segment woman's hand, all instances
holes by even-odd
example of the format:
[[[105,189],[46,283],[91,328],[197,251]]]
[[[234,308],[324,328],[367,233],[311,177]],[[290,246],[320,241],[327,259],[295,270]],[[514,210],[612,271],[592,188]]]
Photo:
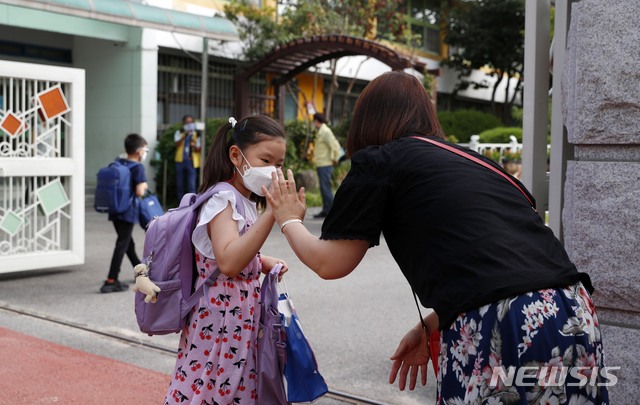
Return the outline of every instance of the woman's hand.
[[[429,360],[429,347],[425,331],[420,327],[414,327],[404,336],[391,359],[393,363],[389,378],[389,383],[394,384],[399,371],[399,388],[402,392],[405,389],[408,375],[410,376],[409,386],[409,390],[413,390],[416,385],[419,370],[421,374],[421,381],[422,385],[426,385],[427,381],[427,368]]]
[[[286,180],[282,171],[279,167],[276,173],[272,174],[272,184],[269,191],[263,186],[263,191],[275,218],[275,219],[281,227],[283,222],[292,219],[298,219],[303,220],[306,212],[306,199],[303,187],[296,191],[296,186],[293,174],[291,170],[287,170],[287,178]]]
[[[282,264],[282,267],[279,273],[278,280],[279,281],[281,280],[283,275],[288,271],[288,266],[284,260],[276,258],[269,256],[261,255],[262,263],[262,273],[267,274],[278,264]]]

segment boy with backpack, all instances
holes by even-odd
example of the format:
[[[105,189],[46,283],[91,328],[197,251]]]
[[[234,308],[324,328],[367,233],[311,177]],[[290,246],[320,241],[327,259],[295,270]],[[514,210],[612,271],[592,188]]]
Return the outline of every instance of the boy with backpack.
[[[134,226],[138,222],[140,207],[140,197],[144,195],[148,187],[144,166],[140,163],[145,160],[148,153],[147,142],[143,137],[137,134],[128,134],[124,142],[127,158],[119,158],[109,166],[123,165],[130,171],[129,182],[126,181],[126,175],[119,176],[120,181],[129,184],[118,184],[121,188],[125,188],[124,194],[129,206],[115,208],[111,207],[109,211],[109,220],[112,221],[117,234],[117,238],[111,261],[109,272],[106,280],[100,289],[100,293],[106,293],[126,291],[129,285],[118,280],[121,265],[125,252],[133,267],[141,262],[136,253],[132,235]],[[100,178],[97,185],[100,187]],[[129,187],[128,193],[125,187]]]

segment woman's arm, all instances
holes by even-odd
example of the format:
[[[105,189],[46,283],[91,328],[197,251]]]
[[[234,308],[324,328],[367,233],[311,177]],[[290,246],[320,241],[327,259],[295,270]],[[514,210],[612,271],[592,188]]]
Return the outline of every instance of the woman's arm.
[[[369,242],[361,240],[322,240],[310,233],[302,223],[296,222],[285,225],[283,230],[288,242],[296,255],[305,265],[311,269],[319,276],[324,279],[334,279],[341,278],[349,274],[361,261],[369,247]]]
[[[288,180],[284,178],[283,172],[279,168],[274,175],[271,190],[263,189],[276,220],[281,227],[286,222],[285,226],[281,228],[294,252],[300,260],[322,278],[327,279],[334,279],[346,276],[360,263],[369,246],[369,242],[362,240],[321,240],[309,232],[302,223],[306,210],[306,201],[303,187],[297,193],[292,170],[287,171]],[[287,222],[291,219],[295,222]]]
[[[211,241],[214,254],[220,270],[225,275],[229,277],[235,277],[249,264],[263,245],[273,226],[274,222],[274,217],[269,207],[252,226],[241,236],[238,231],[237,223],[232,218],[233,209],[229,204],[225,209],[213,218],[208,225],[208,231]]]

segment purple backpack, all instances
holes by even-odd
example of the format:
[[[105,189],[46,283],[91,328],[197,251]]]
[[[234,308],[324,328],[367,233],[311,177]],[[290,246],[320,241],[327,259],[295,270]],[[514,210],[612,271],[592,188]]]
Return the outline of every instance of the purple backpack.
[[[196,225],[200,206],[216,193],[225,190],[234,192],[236,196],[236,209],[243,217],[245,213],[241,194],[229,183],[221,182],[199,195],[190,192],[183,197],[178,208],[171,209],[163,215],[154,219],[149,223],[145,237],[142,262],[148,266],[149,278],[161,289],[156,303],[144,303],[145,294],[140,292],[135,293],[135,313],[140,330],[149,335],[160,335],[180,332],[186,326],[191,310],[206,292],[205,287],[211,286],[221,271],[217,268],[198,290],[193,290],[196,272],[195,265],[195,250],[191,238]]]

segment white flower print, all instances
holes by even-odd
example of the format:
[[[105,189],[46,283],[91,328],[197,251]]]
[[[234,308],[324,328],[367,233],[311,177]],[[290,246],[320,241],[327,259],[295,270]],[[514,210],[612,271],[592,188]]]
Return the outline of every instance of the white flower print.
[[[540,405],[559,405],[559,398],[555,395],[551,389],[545,389],[543,394],[541,398],[539,398],[538,403]]]
[[[501,405],[502,403],[502,402],[498,396],[493,396],[485,399],[484,404],[489,405]]]
[[[543,300],[535,301],[523,307],[521,312],[525,315],[524,325],[520,328],[526,333],[523,337],[523,342],[518,345],[518,350],[519,356],[522,356],[531,345],[533,340],[533,339],[543,325],[545,320],[557,316],[559,310],[554,300],[548,301],[543,298]]]
[[[476,350],[480,340],[482,337],[479,331],[482,326],[482,321],[478,324],[472,318],[468,323],[464,324],[460,330],[460,339],[457,340],[451,348],[450,351],[454,358],[461,363],[462,367],[465,367],[469,362],[469,355],[476,355]]]
[[[516,297],[512,297],[512,298],[500,300],[497,304],[497,315],[498,321],[502,321],[508,312],[512,303],[513,302],[518,298]]]
[[[466,405],[466,403],[459,397],[455,397],[453,398],[449,398],[451,399],[447,400],[447,405]]]
[[[566,296],[573,299],[577,302],[578,306],[572,306],[576,316],[570,317],[563,327],[561,333],[565,336],[580,336],[587,333],[591,345],[601,340],[599,325],[597,317],[595,313],[595,307],[589,294],[581,284],[579,285],[563,289]]]

